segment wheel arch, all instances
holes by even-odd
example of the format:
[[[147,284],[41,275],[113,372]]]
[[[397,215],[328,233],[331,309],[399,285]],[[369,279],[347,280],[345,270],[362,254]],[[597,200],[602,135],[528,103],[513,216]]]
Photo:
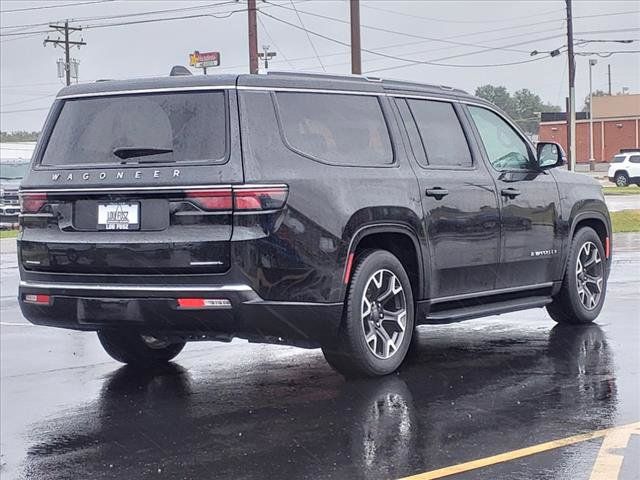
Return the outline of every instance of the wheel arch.
[[[612,247],[612,232],[610,220],[607,216],[600,212],[590,211],[578,213],[574,218],[569,234],[568,241],[568,245],[572,241],[577,231],[585,227],[590,227],[596,232],[602,243],[605,248],[605,252],[609,254],[607,257],[607,262],[610,266]],[[566,268],[566,260],[565,263],[565,270]],[[567,256],[568,254],[568,247],[567,249]]]
[[[414,295],[414,301],[423,297],[425,284],[425,270],[421,245],[416,232],[408,225],[396,223],[381,223],[383,224],[367,225],[359,228],[352,236],[347,253],[347,261],[344,268],[343,277],[346,292],[346,286],[350,280],[351,271],[358,252],[372,248],[384,249],[395,255],[403,265],[409,277]]]

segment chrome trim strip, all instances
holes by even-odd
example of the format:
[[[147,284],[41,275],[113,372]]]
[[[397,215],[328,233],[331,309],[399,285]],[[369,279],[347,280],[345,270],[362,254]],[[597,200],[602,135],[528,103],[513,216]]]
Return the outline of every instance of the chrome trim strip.
[[[51,213],[20,213],[18,216],[21,218],[55,218],[55,215]]]
[[[482,297],[507,293],[517,292],[542,288],[548,288],[553,286],[553,282],[544,282],[546,283],[535,284],[517,287],[513,287],[500,289],[490,290],[479,292],[435,298],[431,299],[429,303],[433,304],[447,302],[447,301],[462,300],[477,297]]]
[[[219,265],[223,265],[223,261],[214,260],[216,261],[191,261],[190,264],[192,266],[204,266]]]
[[[177,87],[154,88],[127,90],[119,90],[87,93],[81,94],[72,94],[59,96],[55,99],[68,99],[92,97],[96,97],[120,95],[126,95],[152,93],[180,92],[185,91],[199,91],[235,89],[235,85],[230,85],[208,86]]]
[[[385,96],[396,98],[417,99],[424,100],[428,100],[444,102],[455,103],[460,103],[461,100],[449,96],[445,93],[441,96],[436,96],[413,94],[390,93]]]
[[[90,187],[68,188],[31,189],[21,189],[18,193],[58,193],[81,192],[98,192],[141,191],[170,190],[217,189],[227,189],[232,187],[232,185],[198,185],[154,186],[124,187]]]
[[[386,92],[368,92],[357,90],[345,90],[319,89],[307,88],[285,87],[270,87],[248,86],[243,86],[241,85],[236,87],[237,90],[252,91],[262,91],[285,92],[312,93],[327,93],[351,95],[374,96],[386,96]]]
[[[62,283],[34,283],[26,281],[20,281],[20,287],[49,289],[60,290],[81,290],[104,291],[128,291],[143,292],[148,291],[181,292],[193,291],[206,292],[223,292],[227,291],[232,292],[253,291],[250,286],[243,284],[221,285],[200,285],[186,286],[182,285],[178,286],[166,285],[99,285],[93,284],[89,285]]]
[[[95,192],[146,191],[154,191],[159,190],[164,191],[179,190],[197,190],[204,189],[208,190],[215,189],[228,189],[232,188],[238,190],[261,188],[288,188],[287,184],[243,184],[235,185],[227,184],[219,185],[187,185],[165,186],[151,186],[129,187],[89,187],[67,188],[33,189],[21,189],[18,194],[29,193],[52,193]]]

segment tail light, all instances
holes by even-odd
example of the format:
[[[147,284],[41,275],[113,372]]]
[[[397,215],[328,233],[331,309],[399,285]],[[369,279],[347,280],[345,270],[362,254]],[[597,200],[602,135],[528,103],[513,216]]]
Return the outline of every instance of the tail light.
[[[272,210],[282,208],[286,201],[288,193],[288,187],[284,186],[276,186],[258,187],[244,186],[242,187],[235,187],[233,191],[234,195],[234,209],[239,211],[262,210]]]
[[[225,189],[205,190],[194,190],[185,192],[188,199],[203,209],[208,211],[227,210],[231,210],[233,205],[232,191],[230,187]]]
[[[22,192],[24,193],[20,193],[20,197],[21,213],[38,213],[41,209],[47,202],[47,193],[26,193]]]
[[[189,190],[185,192],[186,198],[204,210],[209,211],[252,211],[274,210],[282,208],[286,201],[288,193],[288,187],[285,185],[269,186],[260,186],[242,185],[228,188],[205,190]]]

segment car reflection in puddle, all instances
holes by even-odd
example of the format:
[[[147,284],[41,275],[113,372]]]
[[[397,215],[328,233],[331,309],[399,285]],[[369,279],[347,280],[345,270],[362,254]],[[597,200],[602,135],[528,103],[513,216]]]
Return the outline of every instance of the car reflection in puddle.
[[[24,470],[36,478],[92,478],[101,476],[119,478],[156,478],[159,471],[171,478],[395,478],[612,425],[616,411],[616,390],[613,359],[603,332],[597,325],[523,330],[507,328],[487,335],[487,331],[421,327],[405,365],[397,374],[371,380],[345,381],[327,367],[320,354],[293,350],[299,364],[291,365],[291,350],[278,347],[288,358],[278,360],[277,354],[257,359],[259,367],[245,369],[237,365],[200,365],[194,374],[174,363],[146,373],[124,366],[109,375],[96,402],[83,405],[76,412],[36,425]]]

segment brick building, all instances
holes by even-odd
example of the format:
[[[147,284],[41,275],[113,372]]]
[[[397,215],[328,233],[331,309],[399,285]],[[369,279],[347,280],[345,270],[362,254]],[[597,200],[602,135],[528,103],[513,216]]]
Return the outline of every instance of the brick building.
[[[622,149],[640,148],[640,94],[633,95],[622,95],[593,97],[593,112],[594,158],[596,162],[609,162],[613,156]],[[567,135],[566,112],[556,112],[546,113],[542,112],[539,130],[539,141],[553,141],[559,143],[567,150]],[[576,159],[578,163],[586,163],[589,159],[590,137],[590,129],[588,113],[578,112],[576,123]]]

